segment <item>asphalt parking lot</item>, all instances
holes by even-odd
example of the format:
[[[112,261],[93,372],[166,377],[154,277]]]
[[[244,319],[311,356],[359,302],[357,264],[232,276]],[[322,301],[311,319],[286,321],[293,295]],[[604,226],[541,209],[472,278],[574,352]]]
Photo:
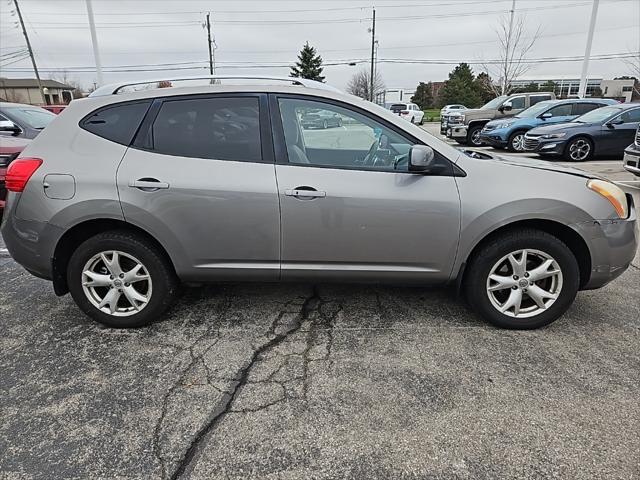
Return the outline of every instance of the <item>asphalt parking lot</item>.
[[[49,283],[30,276],[5,253],[0,242],[0,473],[7,479],[109,478],[280,479],[551,479],[640,479],[640,258],[624,275],[600,291],[581,292],[568,314],[547,328],[526,332],[502,331],[486,325],[449,291],[399,287],[292,284],[273,285],[229,284],[186,289],[181,300],[164,320],[146,328],[125,331],[102,328],[82,315],[69,297],[56,298]],[[620,168],[621,161],[597,160],[580,166],[606,175],[633,193],[639,206],[640,183]]]

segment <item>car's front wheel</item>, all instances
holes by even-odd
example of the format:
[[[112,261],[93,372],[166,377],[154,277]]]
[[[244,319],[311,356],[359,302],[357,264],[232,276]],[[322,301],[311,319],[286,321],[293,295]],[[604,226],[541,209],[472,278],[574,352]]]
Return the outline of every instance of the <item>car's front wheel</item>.
[[[524,152],[524,139],[525,131],[517,131],[512,134],[509,138],[508,142],[508,146],[509,150],[516,152]]]
[[[498,327],[514,329],[534,329],[552,323],[566,311],[575,299],[579,286],[579,269],[576,259],[571,251],[562,241],[550,234],[539,230],[523,229],[510,231],[493,239],[481,247],[469,264],[464,284],[466,296],[471,306],[484,318]]]
[[[173,303],[178,291],[178,281],[172,267],[166,257],[154,244],[143,237],[134,233],[125,231],[108,231],[90,238],[81,244],[71,256],[67,271],[67,280],[70,292],[77,305],[88,315],[97,321],[107,326],[121,328],[143,326],[155,320]]]
[[[483,143],[480,138],[480,134],[482,129],[482,126],[475,126],[469,128],[467,137],[468,143],[472,145],[473,146],[478,147],[483,145]]]
[[[590,160],[593,156],[594,151],[593,144],[587,137],[577,137],[571,140],[570,140],[565,149],[564,155],[567,160],[572,161],[585,161]]]

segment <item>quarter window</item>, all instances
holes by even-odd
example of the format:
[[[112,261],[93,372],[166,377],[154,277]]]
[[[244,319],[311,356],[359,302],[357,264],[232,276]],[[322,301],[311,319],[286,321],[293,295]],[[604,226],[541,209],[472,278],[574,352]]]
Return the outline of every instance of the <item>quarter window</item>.
[[[151,149],[158,153],[177,156],[211,159],[256,162],[262,160],[259,114],[259,100],[255,97],[223,97],[164,101],[151,129]]]
[[[279,103],[289,163],[295,164],[341,168],[351,168],[377,170],[408,171],[407,163],[409,150],[414,142],[369,117],[343,107],[310,100],[290,99],[280,99]],[[332,123],[330,127],[324,129],[324,124],[314,118],[322,112],[322,118],[337,117],[338,121]]]
[[[150,101],[132,103],[118,104],[103,108],[95,112],[81,122],[80,126],[87,131],[111,141],[125,145],[129,145],[150,105]]]
[[[586,113],[601,107],[604,105],[592,103],[576,103],[575,105],[574,103],[573,115],[582,115]]]

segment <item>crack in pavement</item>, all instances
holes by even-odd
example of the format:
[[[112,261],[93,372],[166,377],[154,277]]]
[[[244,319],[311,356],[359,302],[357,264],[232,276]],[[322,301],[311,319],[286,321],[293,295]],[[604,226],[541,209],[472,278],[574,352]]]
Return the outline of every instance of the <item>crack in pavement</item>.
[[[222,399],[215,408],[211,417],[207,422],[197,433],[192,440],[190,445],[175,471],[170,478],[176,480],[191,472],[195,466],[201,453],[201,446],[211,432],[213,432],[225,415],[233,411],[234,404],[248,380],[249,375],[254,366],[262,359],[263,355],[279,345],[291,335],[297,332],[308,317],[319,297],[316,286],[314,287],[312,295],[306,298],[294,323],[282,333],[275,334],[276,327],[272,326],[274,334],[273,338],[256,349],[248,363],[238,372],[229,392],[223,395]],[[274,324],[283,316],[285,312],[281,312]]]
[[[160,464],[162,480],[167,478],[167,470],[166,461],[161,451],[160,442],[163,426],[168,410],[169,400],[176,390],[180,387],[184,387],[186,378],[192,370],[201,361],[207,371],[210,372],[204,361],[204,356],[220,341],[219,331],[214,341],[206,346],[206,347],[198,356],[194,352],[194,348],[203,340],[211,336],[214,330],[213,321],[205,332],[197,338],[187,347],[178,352],[176,356],[186,351],[189,353],[190,361],[187,366],[183,369],[175,383],[168,389],[163,398],[161,413],[156,423],[152,440],[153,452]],[[231,307],[231,296],[227,295],[216,316],[222,316]],[[207,372],[207,383],[210,384],[208,374]],[[217,391],[221,390],[214,386]],[[175,346],[172,348],[180,348]]]

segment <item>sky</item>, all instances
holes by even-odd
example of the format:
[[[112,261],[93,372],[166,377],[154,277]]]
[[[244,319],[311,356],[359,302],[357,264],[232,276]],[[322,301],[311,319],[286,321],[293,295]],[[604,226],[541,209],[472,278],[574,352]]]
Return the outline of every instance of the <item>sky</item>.
[[[215,42],[216,74],[287,75],[301,47],[308,41],[324,59],[326,82],[343,89],[356,70],[369,67],[372,7],[376,7],[377,68],[388,88],[413,89],[421,81],[443,81],[457,62],[469,61],[476,73],[482,71],[482,63],[497,59],[499,49],[496,30],[501,16],[508,15],[513,0],[279,0],[246,1],[242,0],[92,0],[105,83],[152,78],[208,74],[207,34],[203,26],[206,13],[211,12]],[[97,81],[85,0],[18,0],[42,78],[72,79],[87,88]],[[516,0],[516,17],[524,16],[526,26],[525,37],[531,38],[539,28],[540,35],[527,55],[531,67],[522,78],[579,78],[582,65],[580,59],[584,53],[593,0]],[[592,51],[594,58],[635,54],[637,63],[640,50],[640,0],[600,0]],[[13,0],[0,0],[0,77],[34,78],[23,35],[18,23]],[[588,77],[606,79],[633,73],[620,58],[591,60]]]

